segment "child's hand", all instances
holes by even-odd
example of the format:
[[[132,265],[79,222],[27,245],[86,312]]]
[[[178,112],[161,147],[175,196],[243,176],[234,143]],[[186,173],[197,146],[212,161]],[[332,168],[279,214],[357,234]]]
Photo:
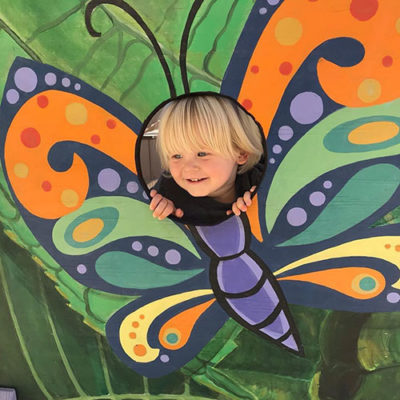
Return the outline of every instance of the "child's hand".
[[[243,196],[244,197],[239,197],[232,205],[232,209],[227,211],[227,215],[231,215],[232,213],[238,216],[239,214],[240,216],[241,212],[245,212],[247,211],[247,207],[251,205],[252,204],[251,195],[254,191],[256,188],[256,186],[252,186],[249,191],[246,191]]]
[[[152,199],[150,203],[150,208],[153,212],[153,217],[162,220],[172,214],[180,219],[184,213],[180,208],[176,209],[174,203],[160,194],[154,189],[149,192]]]

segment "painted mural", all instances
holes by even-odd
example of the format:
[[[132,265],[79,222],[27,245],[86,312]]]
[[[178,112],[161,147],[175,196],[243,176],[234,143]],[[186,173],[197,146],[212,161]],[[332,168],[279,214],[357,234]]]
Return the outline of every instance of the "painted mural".
[[[17,388],[18,399],[278,399],[347,400],[392,399],[400,386],[400,278],[399,274],[400,228],[400,145],[399,84],[400,6],[397,0],[99,0],[83,1],[17,0],[0,4],[1,85],[4,92],[0,110],[1,188],[0,281],[0,386]],[[236,99],[261,123],[266,141],[267,169],[248,212],[212,226],[189,226],[171,218],[160,222],[152,217],[139,159],[140,143],[146,119],[159,104],[182,93],[213,91]]]

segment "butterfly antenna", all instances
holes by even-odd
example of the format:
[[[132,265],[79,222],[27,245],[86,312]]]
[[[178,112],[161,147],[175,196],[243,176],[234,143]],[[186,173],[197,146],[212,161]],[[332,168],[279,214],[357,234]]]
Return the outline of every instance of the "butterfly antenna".
[[[98,37],[102,34],[94,29],[91,20],[92,13],[99,5],[106,4],[117,6],[131,16],[139,25],[143,30],[152,44],[162,67],[167,80],[171,98],[176,97],[176,91],[170,70],[160,46],[153,33],[135,9],[134,9],[123,0],[92,0],[87,4],[85,12],[85,21],[86,27],[90,35],[94,37]]]
[[[182,81],[184,89],[185,94],[188,94],[190,92],[187,71],[187,66],[186,62],[187,58],[187,52],[188,42],[190,30],[196,15],[199,9],[203,2],[203,0],[195,0],[190,10],[183,33],[182,33],[180,49],[180,66]]]

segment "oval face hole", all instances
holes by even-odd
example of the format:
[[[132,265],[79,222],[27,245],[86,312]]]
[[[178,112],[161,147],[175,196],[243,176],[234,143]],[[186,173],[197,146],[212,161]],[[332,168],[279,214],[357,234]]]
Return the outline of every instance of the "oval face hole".
[[[210,92],[201,92],[180,96],[160,104],[148,117],[143,125],[136,149],[136,164],[138,168],[138,176],[150,199],[150,191],[154,189],[172,202],[176,207],[183,211],[183,215],[179,217],[180,211],[175,215],[170,213],[168,217],[175,221],[190,225],[215,225],[229,218],[233,213],[227,214],[236,200],[252,187],[257,187],[250,195],[254,196],[263,177],[266,167],[266,150],[264,134],[259,124],[239,103],[229,97]],[[219,120],[231,128],[231,121],[235,120],[236,126],[231,129],[241,130],[245,141],[251,136],[251,142],[257,153],[249,156],[245,151],[236,151],[234,156],[216,151],[211,145],[206,149],[196,144],[203,141],[203,137],[194,132],[193,126],[205,126],[211,122],[214,132],[220,121],[212,123]],[[161,156],[158,152],[157,143],[161,118],[165,127],[166,118],[183,114],[186,121],[175,126],[185,126],[182,136],[172,134],[174,146],[182,153],[167,158],[167,168],[162,168]],[[210,102],[207,117],[211,120],[202,124],[203,117],[198,117],[201,121],[191,124],[191,115],[198,115],[187,111],[193,106],[186,104],[179,112],[177,104],[203,97]],[[188,168],[181,164],[190,158],[194,161],[193,172],[186,173]],[[248,162],[243,172],[237,173]],[[226,113],[219,118],[217,113]],[[189,141],[191,148],[187,149]],[[186,116],[186,111],[190,117]]]

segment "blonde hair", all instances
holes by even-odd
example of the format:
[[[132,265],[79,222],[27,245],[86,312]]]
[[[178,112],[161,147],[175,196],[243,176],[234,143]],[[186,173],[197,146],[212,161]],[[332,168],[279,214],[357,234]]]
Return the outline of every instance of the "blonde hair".
[[[161,114],[159,125],[159,133],[157,139],[157,150],[160,157],[162,167],[168,171],[168,160],[174,154],[179,154],[183,151],[198,151],[202,149],[211,149],[218,154],[235,159],[240,152],[247,153],[248,158],[245,164],[239,166],[238,173],[243,173],[251,169],[260,159],[264,151],[263,140],[259,127],[253,118],[231,99],[215,94],[203,94],[199,95],[192,95],[173,100],[165,106]]]

